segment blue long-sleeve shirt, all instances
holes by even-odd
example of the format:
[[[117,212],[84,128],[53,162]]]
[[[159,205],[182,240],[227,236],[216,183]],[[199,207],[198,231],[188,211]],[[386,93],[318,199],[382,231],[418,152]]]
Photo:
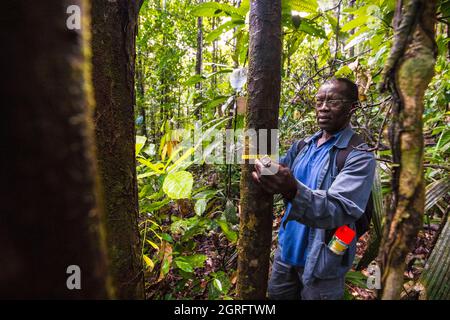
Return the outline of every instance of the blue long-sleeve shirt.
[[[336,157],[338,150],[347,148],[354,131],[349,125],[336,138],[326,158],[329,159],[321,166],[316,188],[311,188],[297,179],[297,192],[295,196],[290,202],[290,209],[286,214],[282,225],[296,221],[309,227],[306,260],[302,277],[303,284],[308,285],[312,283],[315,278],[324,279],[332,279],[343,276],[351,268],[356,252],[356,237],[352,242],[344,255],[338,256],[330,250],[325,242],[325,231],[346,225],[355,230],[355,222],[363,214],[367,204],[373,183],[376,163],[373,153],[365,151],[368,146],[364,143],[353,149],[347,157],[343,167],[339,172],[336,162]],[[313,136],[305,139],[305,147],[298,153],[296,148],[297,144],[293,144],[287,153],[279,162],[293,170],[311,147],[313,140],[321,134],[320,130]]]
[[[290,202],[287,205],[285,214],[280,227],[278,240],[281,251],[281,260],[289,264],[304,267],[308,252],[308,240],[310,228],[300,222],[293,220],[289,221],[284,228],[284,222],[289,214],[292,206]],[[321,135],[315,135],[312,140],[311,145],[304,154],[293,169],[293,174],[295,178],[309,188],[314,189],[318,188],[318,182],[320,174],[327,161],[329,161],[328,157],[329,151],[336,141],[341,132],[338,132],[318,147],[317,142]]]

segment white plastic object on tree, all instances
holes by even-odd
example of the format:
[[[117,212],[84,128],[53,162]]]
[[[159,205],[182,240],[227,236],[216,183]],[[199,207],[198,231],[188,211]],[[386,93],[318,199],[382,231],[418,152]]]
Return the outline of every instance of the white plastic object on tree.
[[[230,76],[230,84],[234,90],[239,91],[242,89],[245,84],[247,80],[247,69],[242,67],[243,68],[240,68],[234,69]]]

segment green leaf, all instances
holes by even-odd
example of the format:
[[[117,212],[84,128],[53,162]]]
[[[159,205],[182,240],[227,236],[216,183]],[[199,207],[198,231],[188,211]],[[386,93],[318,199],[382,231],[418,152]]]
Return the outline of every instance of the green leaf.
[[[214,2],[206,2],[197,5],[192,9],[191,14],[195,16],[209,17],[220,16],[228,16],[245,17],[246,12],[242,12],[245,11],[230,5]]]
[[[340,31],[345,32],[349,31],[366,23],[367,23],[368,17],[364,15],[362,15],[350,21],[343,25]]]
[[[170,243],[173,243],[173,239],[169,234],[165,233],[163,233],[162,235],[161,233],[161,238],[166,241]]]
[[[189,198],[191,194],[193,183],[193,178],[192,174],[186,171],[181,171],[177,172],[173,172],[168,174],[164,180],[163,187],[164,192],[172,199],[180,199]]]
[[[222,284],[220,280],[216,278],[216,279],[213,280],[213,284],[215,288],[221,292],[222,292],[223,288],[222,290]]]
[[[177,267],[186,272],[192,273],[194,271],[192,267],[189,263],[176,259],[175,261],[174,261],[177,266]]]
[[[227,96],[220,96],[207,103],[207,108],[213,108],[225,102],[229,97]]]
[[[342,77],[349,78],[353,75],[353,71],[346,65],[343,65],[338,71],[337,70],[334,76],[337,77]]]
[[[208,200],[212,198],[216,195],[219,190],[203,190],[205,191],[198,192],[192,197],[195,199],[203,199],[201,198]],[[198,188],[197,190],[199,190]]]
[[[237,233],[230,229],[226,221],[224,220],[217,220],[218,225],[219,225],[222,230],[222,231],[229,241],[233,243],[236,243],[237,239]]]
[[[326,39],[326,34],[323,28],[319,27],[317,24],[307,19],[304,18],[300,19],[299,25],[297,28],[298,31],[302,31],[313,36],[314,36]]]
[[[148,204],[144,204],[140,209],[141,212],[152,212],[157,210],[163,207],[169,203],[170,201],[170,199],[163,199],[163,200],[155,202],[153,202],[147,205]]]
[[[195,84],[205,79],[202,75],[196,74],[187,79],[184,83],[185,86],[190,86]]]
[[[181,258],[186,262],[190,264],[192,268],[200,268],[204,267],[204,264],[207,259],[207,256],[203,254],[195,254],[195,255],[179,257]]]
[[[237,26],[244,25],[245,25],[245,20],[240,19],[238,20],[233,20],[226,22],[223,24],[219,26],[214,30],[209,33],[205,38],[206,43],[207,42],[212,42],[218,38],[224,33],[232,29]]]
[[[135,151],[136,155],[138,155],[142,149],[145,144],[145,143],[147,139],[145,136],[136,136],[136,140]]]
[[[201,216],[204,212],[206,209],[207,201],[204,199],[200,199],[198,200],[197,200],[194,207],[195,211],[195,213],[199,216]]]
[[[163,275],[166,275],[169,271],[170,267],[170,263],[171,264],[169,259],[165,259],[163,262],[161,269]]]
[[[288,5],[290,5],[291,10],[293,10],[299,12],[313,13],[317,12],[318,8],[318,4],[317,0],[288,0]]]
[[[348,282],[352,284],[362,288],[366,288],[367,286],[367,277],[362,274],[361,272],[357,271],[350,271],[346,274],[345,278],[346,282]]]
[[[359,35],[358,35],[348,42],[344,48],[344,50],[347,50],[356,45],[368,39],[368,33],[363,33]]]
[[[147,255],[143,255],[143,259],[145,263],[147,268],[151,268],[150,269],[151,272],[154,268],[154,263]]]

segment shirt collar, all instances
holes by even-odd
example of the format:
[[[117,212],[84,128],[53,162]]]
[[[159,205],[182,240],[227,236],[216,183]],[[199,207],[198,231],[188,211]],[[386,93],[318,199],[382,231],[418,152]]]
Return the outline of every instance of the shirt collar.
[[[335,140],[334,146],[338,148],[345,148],[347,147],[350,140],[354,133],[354,131],[351,126],[349,123],[349,125],[340,131],[334,134],[333,137],[335,137],[336,142]],[[308,144],[312,141],[314,141],[322,135],[322,130],[320,130],[313,135],[309,137],[304,140],[306,144]]]

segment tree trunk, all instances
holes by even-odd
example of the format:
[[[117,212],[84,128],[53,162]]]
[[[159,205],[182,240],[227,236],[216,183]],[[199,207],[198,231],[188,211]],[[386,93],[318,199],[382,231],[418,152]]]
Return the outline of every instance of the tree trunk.
[[[246,129],[276,129],[278,125],[278,118],[280,95],[281,71],[281,0],[255,0],[251,2],[250,17],[250,51],[248,92],[249,96],[248,107],[246,118]],[[270,248],[272,236],[272,220],[273,198],[262,190],[250,177],[254,167],[248,163],[242,165],[241,180],[241,197],[240,234],[238,246],[238,269],[237,292],[240,299],[265,299],[266,293],[268,276]],[[248,144],[245,151],[248,155]]]
[[[393,199],[387,219],[384,237],[379,257],[382,270],[382,299],[398,299],[404,282],[405,257],[413,248],[416,236],[422,225],[424,208],[423,153],[422,115],[424,107],[423,103],[424,93],[433,76],[436,53],[434,30],[436,11],[436,1],[420,0],[407,0],[397,6],[394,43],[383,73],[389,80],[389,85],[394,97],[394,113],[393,124],[390,129],[390,138],[394,164],[392,185],[393,193]]]
[[[104,299],[112,296],[107,280],[105,245],[101,221],[103,214],[99,199],[92,126],[93,99],[92,95],[89,53],[89,1],[72,0],[68,1],[55,0],[42,2],[32,7],[29,1],[17,0],[0,14],[4,24],[0,39],[4,43],[1,60],[6,62],[2,70],[5,81],[0,90],[4,106],[0,122],[3,151],[0,158],[2,222],[0,226],[0,298],[16,299]],[[81,8],[81,30],[69,30],[66,25],[67,9],[71,4]],[[69,290],[67,284],[77,284],[67,279],[78,271],[66,271],[71,264],[79,266],[81,290]]]
[[[134,114],[135,96],[134,87],[135,65],[135,40],[137,25],[137,19],[141,1],[133,0],[118,0],[113,2],[109,1],[93,1],[92,14],[93,79],[95,96],[97,104],[95,115],[95,126],[97,141],[99,168],[104,191],[105,206],[107,221],[107,241],[113,284],[117,291],[118,298],[125,299],[138,299],[143,298],[143,286],[142,259],[140,255],[140,241],[137,222],[138,216],[138,204],[135,162],[135,131]]]
[[[145,98],[145,87],[144,89],[145,74],[144,65],[142,59],[139,59],[139,61],[136,76],[138,93],[139,97],[138,100],[140,102],[138,106],[139,114],[142,118],[142,124],[140,124],[140,135],[147,137],[146,109]]]
[[[196,58],[195,75],[201,75],[202,71],[203,48],[203,19],[201,16],[197,18],[197,45]],[[198,96],[198,98],[194,100],[195,115],[197,119],[201,119],[201,108],[196,105],[201,98],[202,83],[200,81],[195,84],[195,86]],[[199,0],[200,5],[204,0]]]

